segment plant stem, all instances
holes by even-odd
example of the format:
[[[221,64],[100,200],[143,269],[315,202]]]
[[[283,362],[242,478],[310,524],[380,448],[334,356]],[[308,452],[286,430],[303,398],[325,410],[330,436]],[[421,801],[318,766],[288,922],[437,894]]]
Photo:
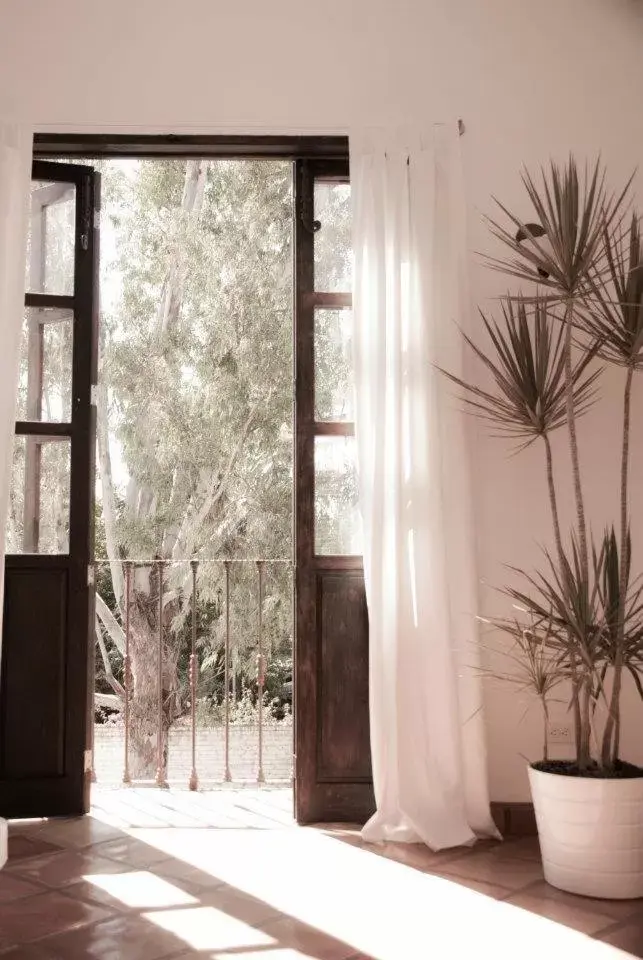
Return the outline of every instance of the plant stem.
[[[589,574],[589,563],[586,524],[581,479],[575,416],[572,344],[574,300],[570,297],[566,304],[565,317],[565,360],[566,410],[572,466],[578,530],[581,566],[584,583],[588,586]],[[573,652],[570,658],[575,704],[575,711],[574,715],[577,733],[576,739],[578,766],[582,769],[587,769],[591,758],[590,743],[590,720],[589,715],[590,693],[586,680],[581,686],[574,676],[576,672],[576,658]],[[565,566],[564,562],[560,573],[564,575]],[[579,703],[579,694],[582,694],[582,703]]]
[[[581,479],[575,414],[572,345],[573,318],[574,302],[571,297],[567,302],[565,314],[565,369],[566,391],[566,412],[569,435],[578,528],[581,565],[583,576],[587,583],[589,575],[589,566],[586,523]]]
[[[553,470],[553,462],[551,446],[548,434],[545,431],[542,435],[545,444],[547,477],[550,503],[556,548],[558,554],[558,558],[562,573],[564,557],[558,512],[556,491]]]
[[[612,690],[608,717],[605,725],[602,749],[602,766],[612,767],[618,758],[618,737],[615,732],[619,726],[620,698],[622,685],[623,660],[625,637],[625,620],[628,571],[628,494],[630,419],[632,386],[634,367],[630,364],[627,370],[624,390],[623,409],[623,431],[621,469],[620,538],[618,610],[616,648],[613,667],[614,671]]]
[[[562,575],[565,568],[565,560],[561,536],[553,467],[553,460],[551,446],[548,434],[545,430],[542,435],[545,446],[547,479],[555,542],[560,570]],[[570,643],[570,666],[572,681],[572,706],[574,725],[576,751],[578,755],[581,747],[581,717],[579,699],[579,688],[576,656]]]

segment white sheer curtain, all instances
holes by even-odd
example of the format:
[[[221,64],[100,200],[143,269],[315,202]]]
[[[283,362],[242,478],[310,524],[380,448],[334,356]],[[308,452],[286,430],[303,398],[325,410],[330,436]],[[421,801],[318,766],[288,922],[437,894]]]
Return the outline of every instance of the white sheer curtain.
[[[11,474],[15,409],[19,364],[20,336],[23,314],[26,241],[32,150],[32,132],[28,128],[0,121],[0,627],[2,616],[2,598],[4,578],[5,532]]]
[[[362,831],[366,840],[422,841],[435,850],[473,841],[476,836],[496,833],[489,811],[480,678],[476,673],[476,579],[465,428],[453,394],[435,368],[437,364],[457,373],[461,363],[461,342],[456,322],[466,308],[464,206],[458,130],[455,125],[435,125],[417,134],[366,133],[351,137],[351,187],[353,200],[354,298],[357,434],[364,533],[364,559],[370,630],[371,743],[377,812]]]

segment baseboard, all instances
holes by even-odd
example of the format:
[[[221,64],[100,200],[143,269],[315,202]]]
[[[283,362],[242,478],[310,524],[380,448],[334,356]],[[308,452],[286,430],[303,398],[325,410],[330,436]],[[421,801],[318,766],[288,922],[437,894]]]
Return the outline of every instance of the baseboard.
[[[491,813],[498,828],[504,837],[513,837],[532,836],[537,834],[535,815],[532,802],[501,802],[493,801],[491,805]]]

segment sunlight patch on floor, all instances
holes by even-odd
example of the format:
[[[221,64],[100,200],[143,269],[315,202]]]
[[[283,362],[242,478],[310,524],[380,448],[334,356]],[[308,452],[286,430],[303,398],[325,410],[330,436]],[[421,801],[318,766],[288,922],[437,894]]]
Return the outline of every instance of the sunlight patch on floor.
[[[197,951],[214,950],[220,952],[233,951],[238,956],[237,950],[276,946],[277,942],[265,933],[211,906],[143,913],[143,918],[184,941],[186,945]]]
[[[127,907],[137,909],[167,908],[198,904],[198,900],[170,882],[148,871],[136,871],[128,873],[101,875],[91,874],[83,876],[83,880],[99,888]]]
[[[379,960],[395,960],[416,954],[418,942],[439,946],[440,956],[488,958],[495,960],[540,960],[548,950],[554,956],[611,959],[621,955],[612,948],[558,924],[445,879],[415,870],[343,843],[312,829],[265,831],[132,831],[133,836],[183,861],[308,926]],[[182,924],[188,922],[176,913],[175,922]],[[202,949],[210,949],[206,935]]]

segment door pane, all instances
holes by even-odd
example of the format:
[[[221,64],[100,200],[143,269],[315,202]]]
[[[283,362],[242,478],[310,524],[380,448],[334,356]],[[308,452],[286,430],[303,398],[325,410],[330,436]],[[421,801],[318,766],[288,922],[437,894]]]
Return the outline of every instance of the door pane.
[[[350,421],[354,420],[353,405],[353,397],[352,312],[348,310],[315,309],[315,418],[319,421]]]
[[[315,554],[320,555],[360,555],[362,551],[362,530],[358,502],[357,452],[355,437],[331,436],[320,436],[315,438]]]
[[[21,349],[21,359],[17,413],[17,420],[71,422],[73,315],[71,311],[55,309],[26,308],[23,325]]]
[[[75,240],[76,194],[74,184],[32,181],[31,194],[31,212],[29,230],[26,275],[26,288],[28,292],[71,296],[74,292],[74,262]]]
[[[314,187],[314,218],[320,222],[321,227],[315,235],[314,252],[314,289],[318,292],[350,292],[352,284],[351,202],[350,197],[350,183],[316,180]]]
[[[14,440],[14,450],[6,551],[10,554],[32,553],[49,554],[65,554],[69,552],[70,440],[50,437],[16,436]]]

